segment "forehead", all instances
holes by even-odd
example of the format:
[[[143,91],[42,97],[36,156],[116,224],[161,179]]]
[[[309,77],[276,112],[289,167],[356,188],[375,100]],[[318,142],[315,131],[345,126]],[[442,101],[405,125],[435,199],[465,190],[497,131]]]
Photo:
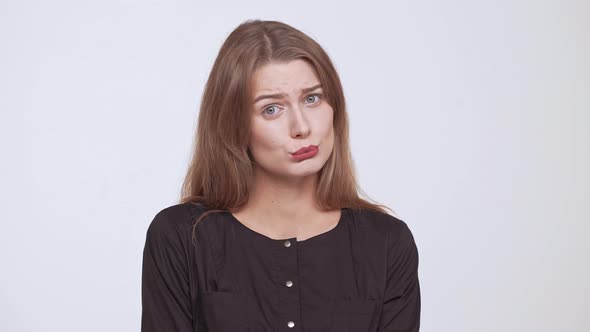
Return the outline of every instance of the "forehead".
[[[320,82],[314,68],[306,61],[297,59],[286,63],[281,63],[273,62],[266,64],[259,68],[254,73],[252,83],[254,93],[263,92],[290,92],[290,90],[298,91],[299,89],[308,87]]]

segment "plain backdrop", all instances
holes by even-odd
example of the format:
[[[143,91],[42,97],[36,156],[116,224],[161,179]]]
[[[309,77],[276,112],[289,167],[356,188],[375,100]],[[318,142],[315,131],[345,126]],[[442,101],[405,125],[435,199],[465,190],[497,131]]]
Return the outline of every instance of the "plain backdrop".
[[[360,184],[369,197],[394,209],[411,228],[419,249],[423,332],[536,331],[585,332],[590,324],[589,210],[590,204],[590,5],[588,1],[364,1],[360,2],[282,1],[2,1],[0,8],[0,130],[1,134],[0,331],[139,331],[141,311],[141,263],[147,226],[159,210],[176,203],[190,155],[202,89],[222,42],[239,23],[254,18],[283,21],[307,33],[326,49],[341,76],[350,117],[351,145]]]

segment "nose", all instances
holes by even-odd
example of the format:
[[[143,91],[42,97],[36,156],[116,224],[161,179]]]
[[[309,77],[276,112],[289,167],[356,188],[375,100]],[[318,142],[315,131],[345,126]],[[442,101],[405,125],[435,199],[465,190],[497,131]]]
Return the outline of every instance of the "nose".
[[[310,132],[310,128],[308,120],[305,115],[303,110],[298,106],[291,108],[292,111],[290,112],[291,132],[292,137],[296,138],[297,137],[307,137]]]

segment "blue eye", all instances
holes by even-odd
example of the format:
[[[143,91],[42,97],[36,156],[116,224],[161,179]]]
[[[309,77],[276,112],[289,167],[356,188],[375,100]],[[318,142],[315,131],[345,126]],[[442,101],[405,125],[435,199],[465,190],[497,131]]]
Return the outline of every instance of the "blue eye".
[[[273,116],[277,115],[280,111],[280,107],[274,104],[271,104],[262,109],[262,114]],[[313,104],[317,104],[320,102],[323,95],[320,93],[314,93],[316,94],[311,94],[306,97],[306,101],[310,104],[315,105]],[[275,109],[275,111],[273,112],[269,112],[269,111]]]
[[[276,108],[276,105],[270,105],[270,106],[264,109],[263,112],[263,113],[271,115],[275,115],[277,111],[279,110],[275,111],[275,113],[269,113],[265,111],[275,108]]]
[[[309,102],[313,104],[313,103],[317,103],[321,97],[323,95],[318,93],[317,94],[313,94],[309,95],[306,99],[309,101],[310,96],[311,97],[315,97],[316,98],[316,102]]]

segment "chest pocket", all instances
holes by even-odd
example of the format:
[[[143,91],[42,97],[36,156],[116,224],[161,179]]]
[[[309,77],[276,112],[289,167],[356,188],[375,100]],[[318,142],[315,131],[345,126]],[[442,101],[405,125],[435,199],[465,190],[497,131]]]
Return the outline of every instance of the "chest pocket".
[[[201,302],[202,322],[206,328],[206,331],[216,332],[229,331],[250,331],[250,323],[251,311],[253,307],[253,299],[247,294],[232,292],[206,291],[201,294]]]
[[[375,326],[376,316],[377,300],[365,299],[354,299],[350,300],[339,300],[333,303],[330,327],[336,331],[362,332],[373,331]]]

